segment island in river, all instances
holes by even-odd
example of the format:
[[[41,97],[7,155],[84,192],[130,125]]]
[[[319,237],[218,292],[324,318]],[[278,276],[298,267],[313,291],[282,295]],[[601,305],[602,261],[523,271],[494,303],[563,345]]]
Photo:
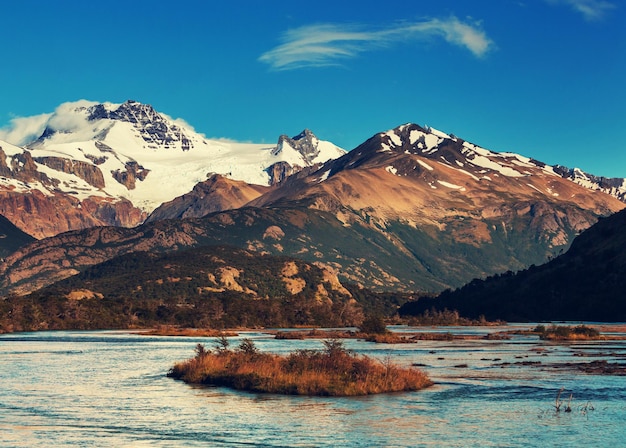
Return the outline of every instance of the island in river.
[[[338,339],[328,339],[323,341],[325,349],[321,351],[315,350],[298,350],[286,356],[260,352],[249,338],[243,339],[235,350],[230,350],[228,340],[224,337],[219,339],[215,350],[208,350],[200,343],[196,348],[196,356],[184,362],[176,364],[167,375],[192,384],[201,384],[230,387],[236,389],[257,392],[298,395],[335,396],[352,396],[404,391],[414,391],[430,387],[433,383],[425,373],[414,367],[401,367],[390,362],[383,362],[361,355],[357,355],[345,349],[343,342]]]

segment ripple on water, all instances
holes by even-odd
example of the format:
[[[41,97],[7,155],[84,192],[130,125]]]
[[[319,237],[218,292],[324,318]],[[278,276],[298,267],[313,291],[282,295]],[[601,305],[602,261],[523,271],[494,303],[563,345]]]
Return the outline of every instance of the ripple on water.
[[[164,376],[172,363],[192,356],[195,345],[200,342],[212,347],[212,338],[159,338],[115,332],[56,332],[0,336],[0,438],[3,446],[117,446],[147,447],[198,446],[548,446],[553,445],[619,446],[626,438],[623,422],[626,417],[626,383],[622,377],[586,375],[571,371],[552,371],[537,365],[513,365],[521,360],[552,362],[582,360],[573,353],[584,353],[586,358],[623,357],[626,352],[624,343],[558,346],[519,336],[509,341],[426,341],[389,347],[358,341],[347,341],[348,348],[383,360],[387,357],[403,365],[421,363],[437,384],[421,392],[350,398],[296,397],[251,394],[220,388],[195,388]],[[259,332],[251,334],[260,349],[281,353],[303,348],[321,348],[321,341],[277,341]],[[564,398],[573,393],[571,413],[556,413],[553,406],[557,391],[565,387]]]

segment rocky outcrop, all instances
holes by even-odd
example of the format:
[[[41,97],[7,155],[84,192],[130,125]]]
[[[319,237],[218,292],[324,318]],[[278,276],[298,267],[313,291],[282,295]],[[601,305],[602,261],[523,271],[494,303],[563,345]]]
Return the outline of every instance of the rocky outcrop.
[[[297,166],[293,166],[287,162],[281,161],[274,164],[267,168],[266,172],[268,173],[270,180],[270,186],[276,185],[280,183],[293,174],[300,171],[301,167]]]
[[[91,197],[82,201],[81,208],[92,215],[100,221],[102,225],[128,227],[134,227],[144,222],[148,215],[140,209],[134,206],[130,201],[125,199],[117,200],[109,200],[95,197]]]
[[[287,145],[294,149],[302,155],[306,164],[311,164],[314,159],[318,156],[320,152],[318,148],[319,140],[308,128],[296,136],[291,138],[286,135],[280,135],[276,149],[274,150],[277,154],[283,151],[284,146]]]
[[[6,155],[4,161],[0,164],[0,168],[6,173],[5,176],[25,182],[39,181],[45,184],[53,184],[54,182],[50,180],[46,174],[38,171],[35,161],[29,151],[24,151],[23,153],[14,155],[11,159],[10,168],[6,162]]]
[[[1,145],[0,147],[0,176],[6,177],[11,175],[11,171],[7,163],[7,157],[5,152],[3,150]]]
[[[34,161],[60,172],[75,175],[94,187],[99,188],[105,188],[105,183],[103,175],[100,169],[96,166],[87,162],[72,160],[66,158],[47,156],[49,157],[40,157],[34,158]]]
[[[157,146],[163,146],[167,148],[172,142],[181,142],[181,146],[183,150],[188,150],[192,148],[193,144],[190,138],[183,133],[182,129],[175,125],[167,122],[162,115],[157,112],[151,105],[140,103],[132,100],[128,100],[113,111],[108,111],[101,103],[90,108],[88,118],[91,121],[102,119],[107,119],[125,121],[133,124],[145,142]]]
[[[136,181],[143,181],[149,174],[150,170],[146,169],[135,161],[130,161],[125,164],[126,171],[115,170],[111,172],[115,180],[126,187],[129,191],[135,189]]]
[[[46,195],[37,189],[27,193],[21,193],[10,191],[0,191],[0,214],[4,215],[20,229],[36,238],[43,238],[53,236],[70,230],[83,229],[96,226],[113,225],[128,227],[133,227],[141,223],[145,218],[145,213],[135,207],[127,200],[114,201],[110,199],[98,197],[91,197],[81,201],[68,195]]]

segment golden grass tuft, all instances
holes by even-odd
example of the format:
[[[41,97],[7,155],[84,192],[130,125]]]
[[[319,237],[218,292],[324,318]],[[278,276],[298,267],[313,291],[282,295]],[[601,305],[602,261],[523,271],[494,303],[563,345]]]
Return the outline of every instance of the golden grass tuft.
[[[538,334],[541,339],[555,341],[570,341],[593,340],[604,339],[604,337],[597,329],[583,325],[579,325],[574,327],[568,326],[562,326],[552,325],[546,328],[544,325],[539,325],[532,331]]]
[[[324,341],[326,349],[322,351],[300,350],[286,356],[258,352],[250,340],[245,340],[235,351],[222,346],[213,351],[207,351],[200,344],[197,348],[195,357],[174,366],[167,375],[194,384],[202,384],[231,387],[235,389],[255,392],[300,395],[335,396],[352,396],[405,391],[415,391],[428,387],[433,384],[425,373],[413,367],[405,368],[396,365],[387,360],[382,362],[368,357],[354,354],[343,348],[343,344],[337,340]]]

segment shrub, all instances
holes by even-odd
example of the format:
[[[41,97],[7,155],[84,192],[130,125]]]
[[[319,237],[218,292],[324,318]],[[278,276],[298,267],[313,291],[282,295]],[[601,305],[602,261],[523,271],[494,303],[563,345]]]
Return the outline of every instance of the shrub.
[[[538,332],[541,339],[554,340],[574,340],[597,339],[601,337],[600,333],[597,329],[583,325],[579,325],[575,327],[551,325],[542,332]]]
[[[600,333],[597,329],[583,325],[580,325],[573,328],[572,331],[574,334],[579,335],[586,336],[592,338],[599,337]]]
[[[257,348],[252,340],[248,338],[244,338],[241,342],[237,349],[240,353],[250,356],[253,356],[258,354],[259,352],[258,348]]]
[[[229,351],[230,342],[226,337],[226,336],[222,334],[216,341],[215,349],[218,353],[222,353],[223,354]]]
[[[204,345],[199,343],[198,343],[195,350],[196,354],[196,358],[202,358],[208,354]]]
[[[384,321],[382,317],[378,316],[368,316],[362,323],[359,327],[359,330],[364,333],[371,334],[384,334],[389,332]]]
[[[389,359],[382,362],[363,356],[355,355],[344,347],[342,341],[332,339],[324,341],[325,350],[321,351],[311,350],[299,350],[285,357],[259,352],[250,340],[244,340],[236,351],[224,350],[214,353],[196,350],[196,357],[182,363],[178,363],[168,372],[168,376],[190,383],[217,385],[258,392],[305,395],[321,395],[340,396],[363,395],[376,393],[417,390],[433,385],[427,375],[414,367],[402,368],[391,363]]]

